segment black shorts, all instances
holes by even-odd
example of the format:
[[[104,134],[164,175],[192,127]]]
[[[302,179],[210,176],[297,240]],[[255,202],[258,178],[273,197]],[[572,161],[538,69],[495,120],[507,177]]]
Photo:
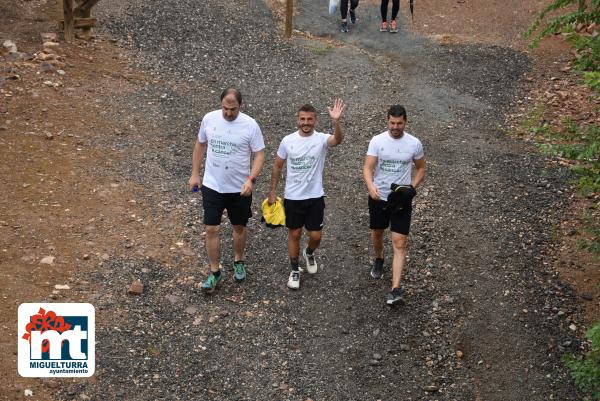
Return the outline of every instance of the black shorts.
[[[405,235],[409,234],[411,219],[412,207],[406,207],[400,211],[392,213],[391,210],[385,208],[388,202],[381,200],[373,200],[369,195],[368,199],[368,203],[370,219],[370,229],[385,229],[390,225],[390,231]]]
[[[204,217],[203,221],[205,225],[215,226],[221,224],[221,220],[224,209],[227,209],[229,219],[232,225],[237,225],[246,226],[248,221],[252,214],[251,211],[252,196],[241,196],[240,193],[220,193],[208,187],[202,186],[201,190],[203,202]]]
[[[284,199],[284,206],[286,218],[286,227],[290,229],[296,229],[304,227],[309,231],[321,231],[323,227],[325,202],[323,197],[301,200],[294,200]]]

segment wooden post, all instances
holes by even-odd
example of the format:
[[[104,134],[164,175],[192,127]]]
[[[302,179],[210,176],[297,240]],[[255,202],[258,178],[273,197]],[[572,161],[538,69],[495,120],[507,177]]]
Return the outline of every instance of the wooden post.
[[[74,30],[73,7],[73,0],[63,0],[64,26],[64,33],[65,41],[70,42],[74,41],[75,35]]]
[[[291,38],[292,34],[292,30],[293,8],[293,0],[287,0],[286,5],[286,21],[285,34],[287,38]]]

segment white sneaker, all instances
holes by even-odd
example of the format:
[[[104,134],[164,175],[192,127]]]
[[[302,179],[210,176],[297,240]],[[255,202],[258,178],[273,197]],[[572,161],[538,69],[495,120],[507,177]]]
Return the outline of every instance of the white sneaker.
[[[300,272],[298,271],[292,271],[290,274],[287,284],[287,286],[291,289],[299,289],[300,283]]]
[[[318,269],[318,263],[317,265],[315,254],[309,255],[306,253],[306,249],[304,249],[303,252],[303,257],[306,264],[306,269],[309,274],[313,274],[317,273]]]

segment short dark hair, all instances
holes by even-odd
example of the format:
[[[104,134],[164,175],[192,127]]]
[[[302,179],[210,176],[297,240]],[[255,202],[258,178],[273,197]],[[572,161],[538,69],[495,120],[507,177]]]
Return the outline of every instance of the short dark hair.
[[[222,101],[226,96],[233,93],[235,95],[236,99],[241,106],[242,102],[242,95],[240,91],[237,88],[233,87],[229,87],[225,89],[224,89],[220,96],[220,100]]]
[[[407,119],[407,115],[406,110],[403,106],[399,105],[394,105],[389,108],[389,109],[387,113],[387,118],[392,117],[404,117],[405,121]]]
[[[316,109],[310,104],[305,104],[297,111],[300,112],[307,112],[314,113],[316,116]]]

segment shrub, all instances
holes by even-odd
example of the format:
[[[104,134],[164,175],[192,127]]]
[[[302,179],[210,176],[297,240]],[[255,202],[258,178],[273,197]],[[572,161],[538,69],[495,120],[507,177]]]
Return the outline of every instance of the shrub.
[[[594,400],[600,400],[600,321],[587,331],[586,336],[591,342],[590,351],[585,355],[581,357],[577,357],[570,354],[565,356],[564,361],[571,371],[571,375],[576,384],[582,389],[591,394]]]
[[[580,70],[597,71],[600,66],[600,36],[598,30],[600,23],[600,0],[552,0],[542,11],[525,33],[525,37],[531,37],[536,30],[538,32],[530,46],[536,47],[542,39],[551,35],[563,33],[568,41],[579,55],[575,63]],[[559,13],[564,12],[547,20],[548,14]]]

